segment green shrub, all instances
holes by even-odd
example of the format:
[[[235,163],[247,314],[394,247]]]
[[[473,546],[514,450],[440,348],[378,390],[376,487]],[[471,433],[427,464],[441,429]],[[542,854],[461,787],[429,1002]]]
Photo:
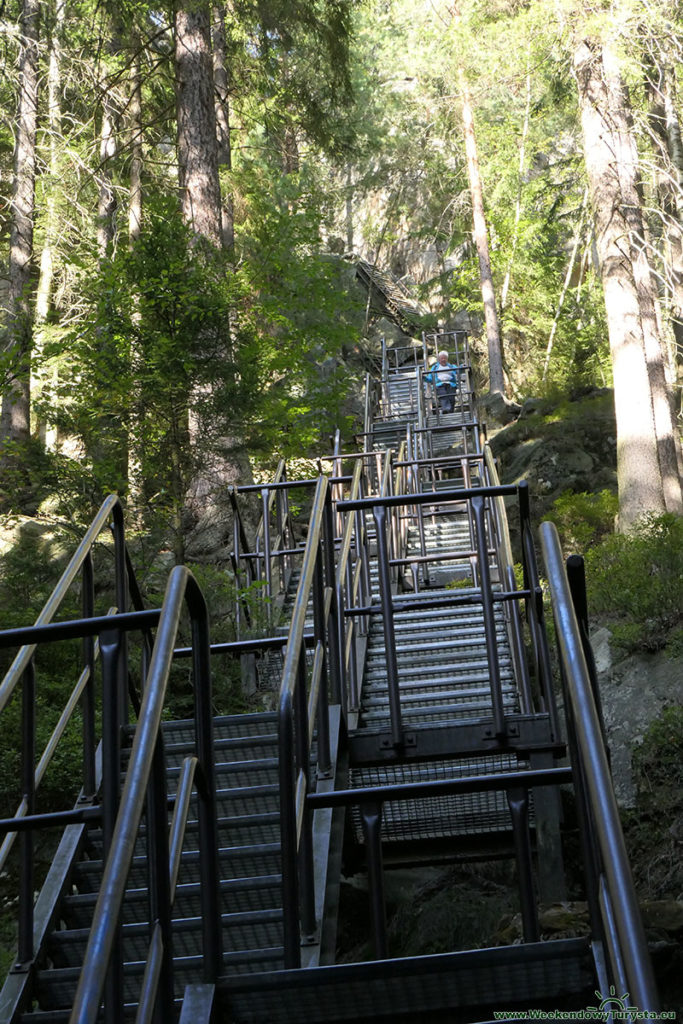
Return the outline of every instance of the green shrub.
[[[641,898],[656,900],[678,895],[683,887],[683,863],[680,856],[680,838],[683,821],[683,707],[675,705],[663,709],[660,716],[651,723],[644,735],[642,743],[634,747],[632,758],[633,776],[636,787],[636,807],[625,815],[625,832],[636,880]]]
[[[555,501],[546,518],[555,523],[560,534],[564,550],[584,552],[590,547],[601,541],[613,531],[615,515],[618,511],[618,496],[609,490],[605,489],[597,493],[592,493],[565,491]]]
[[[606,615],[615,644],[628,652],[661,650],[671,642],[673,651],[680,642],[680,631],[683,624],[683,519],[670,515],[645,517],[635,531],[627,535],[612,535],[586,554],[586,571],[590,610]]]

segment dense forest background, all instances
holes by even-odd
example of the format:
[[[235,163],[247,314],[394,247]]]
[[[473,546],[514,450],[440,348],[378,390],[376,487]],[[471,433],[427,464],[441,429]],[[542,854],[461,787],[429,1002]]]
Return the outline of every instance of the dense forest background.
[[[350,427],[345,399],[372,353],[367,305],[353,283],[353,258],[361,256],[405,279],[430,311],[424,326],[467,326],[481,339],[481,380],[510,399],[614,383],[621,453],[633,428],[642,435],[635,469],[619,468],[623,523],[627,526],[643,512],[681,511],[675,412],[679,410],[683,292],[681,209],[683,161],[677,88],[683,30],[679,5],[659,0],[422,3],[333,0],[176,5],[22,0],[1,5],[0,236],[2,323],[2,500],[5,511],[35,512],[49,498],[55,511],[87,515],[101,494],[118,489],[141,526],[164,522],[179,559],[209,493],[273,460],[313,450],[334,426]],[[650,470],[659,478],[631,509],[624,504]]]

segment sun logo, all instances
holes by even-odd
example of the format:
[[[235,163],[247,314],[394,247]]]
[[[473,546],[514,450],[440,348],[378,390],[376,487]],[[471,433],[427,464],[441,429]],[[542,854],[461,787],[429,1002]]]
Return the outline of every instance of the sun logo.
[[[586,1011],[591,1011],[604,1017],[612,1017],[617,1020],[628,1020],[632,1012],[637,1012],[637,1007],[628,1005],[629,993],[625,991],[622,996],[617,996],[615,987],[610,985],[609,994],[604,997],[599,990],[595,990],[595,994],[599,1002],[598,1006],[588,1006]]]

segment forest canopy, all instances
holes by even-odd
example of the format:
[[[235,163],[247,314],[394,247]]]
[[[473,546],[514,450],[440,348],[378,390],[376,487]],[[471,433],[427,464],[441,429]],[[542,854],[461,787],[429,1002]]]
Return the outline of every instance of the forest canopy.
[[[621,526],[627,528],[645,513],[681,512],[680,422],[683,339],[683,156],[678,79],[683,49],[681,5],[660,0],[574,1],[315,0],[162,5],[64,0],[13,0],[0,12],[0,186],[1,422],[4,510],[35,511],[58,488],[63,511],[79,514],[110,490],[119,490],[142,523],[149,511],[166,518],[183,556],[183,535],[208,487],[245,479],[275,456],[312,452],[337,425],[350,429],[353,404],[348,399],[373,357],[371,317],[354,280],[354,260],[364,258],[401,278],[430,310],[430,324],[471,330],[482,387],[512,399],[614,385],[617,419]]]

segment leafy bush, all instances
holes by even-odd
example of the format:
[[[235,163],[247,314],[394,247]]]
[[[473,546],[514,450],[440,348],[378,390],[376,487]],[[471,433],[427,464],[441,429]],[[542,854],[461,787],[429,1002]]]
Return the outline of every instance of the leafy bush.
[[[587,553],[586,569],[590,608],[607,616],[615,644],[628,652],[661,650],[671,643],[680,643],[680,631],[683,624],[683,519],[670,515],[644,517],[635,531],[627,535],[612,535]]]
[[[565,491],[555,501],[546,518],[555,523],[560,533],[565,551],[571,549],[583,552],[591,546],[603,540],[613,529],[614,519],[618,511],[618,496],[609,490],[605,489],[595,493]]]
[[[637,794],[636,807],[625,819],[626,836],[633,863],[635,877],[642,896],[652,899],[660,899],[680,893],[683,882],[683,866],[680,856],[680,838],[683,825],[683,707],[675,705],[663,709],[659,718],[653,721],[645,733],[642,743],[633,750],[633,771]]]

